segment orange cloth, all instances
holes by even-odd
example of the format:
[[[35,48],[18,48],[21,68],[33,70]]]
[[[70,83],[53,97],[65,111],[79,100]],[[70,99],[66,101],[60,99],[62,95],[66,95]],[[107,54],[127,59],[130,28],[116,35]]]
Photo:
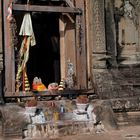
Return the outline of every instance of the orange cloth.
[[[46,86],[43,84],[32,84],[32,89],[38,91],[43,91],[47,90]]]

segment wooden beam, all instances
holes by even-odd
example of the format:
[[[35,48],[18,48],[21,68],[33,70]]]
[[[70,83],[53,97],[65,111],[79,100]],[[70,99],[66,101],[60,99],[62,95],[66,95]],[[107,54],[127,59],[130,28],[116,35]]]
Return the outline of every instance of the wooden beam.
[[[75,21],[72,16],[68,13],[65,13],[61,15],[66,15],[69,19],[71,22],[71,23],[75,23]]]
[[[73,8],[74,8],[74,6],[72,2],[73,1],[67,0],[65,0],[68,5],[69,6]]]
[[[82,12],[80,9],[76,8],[67,7],[57,6],[47,6],[33,5],[27,5],[17,4],[13,4],[12,9],[16,11],[22,11],[37,12],[52,12],[57,13],[55,12],[60,13],[70,13],[81,14]]]

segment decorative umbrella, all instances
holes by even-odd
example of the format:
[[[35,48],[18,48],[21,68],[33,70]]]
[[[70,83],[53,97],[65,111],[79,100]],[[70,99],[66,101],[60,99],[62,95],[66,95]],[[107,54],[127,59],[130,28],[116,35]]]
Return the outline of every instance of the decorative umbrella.
[[[31,17],[30,13],[26,13],[24,16],[20,30],[19,35],[22,36],[23,36],[23,40],[21,44],[21,47],[19,51],[19,57],[18,68],[16,78],[16,91],[18,92],[21,85],[22,85],[22,90],[24,91],[28,91],[30,90],[29,85],[28,78],[26,72],[26,64],[29,58],[29,50],[30,46],[32,46],[36,45],[36,42],[33,30]],[[22,82],[21,80],[22,78]]]

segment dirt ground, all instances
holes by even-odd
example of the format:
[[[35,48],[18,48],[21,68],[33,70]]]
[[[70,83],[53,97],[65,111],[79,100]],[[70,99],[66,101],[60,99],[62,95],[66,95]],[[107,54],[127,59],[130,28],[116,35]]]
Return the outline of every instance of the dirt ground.
[[[63,140],[94,140],[92,139],[97,140],[131,140],[129,139],[134,140],[140,140],[140,126],[128,126],[130,127],[125,127],[118,129],[120,130],[115,130],[107,131],[106,129],[106,132],[99,134],[85,135],[81,134],[80,136],[70,136],[62,138],[60,139]]]
[[[84,134],[71,136],[67,136],[57,139],[52,139],[55,140],[140,140],[140,126],[130,126],[126,127],[122,127],[118,130],[112,130],[108,131],[107,129],[104,133],[95,134],[97,133],[91,134]],[[0,140],[23,140],[20,138],[0,138]],[[41,139],[42,140],[49,140],[45,138],[46,139],[41,138]],[[33,139],[36,140],[40,140],[40,139]]]

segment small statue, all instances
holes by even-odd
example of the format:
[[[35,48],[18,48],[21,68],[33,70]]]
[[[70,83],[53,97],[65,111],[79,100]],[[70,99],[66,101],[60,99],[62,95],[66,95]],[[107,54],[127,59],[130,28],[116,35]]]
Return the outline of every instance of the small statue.
[[[133,11],[134,9],[132,5],[129,1],[130,0],[125,0],[124,3],[124,13],[127,14],[128,17],[132,19],[133,17]]]
[[[119,44],[121,48],[129,46],[131,46],[135,48],[138,43],[138,32],[137,25],[138,25],[136,12],[134,7],[130,2],[129,0],[124,0],[124,4],[123,5],[120,9],[121,10],[122,8],[123,12],[123,15],[120,20],[119,23],[119,39],[118,37]]]
[[[66,84],[67,88],[71,89],[72,88],[74,87],[74,68],[73,63],[69,62],[68,61],[67,69],[67,73]]]
[[[138,24],[138,20],[136,19],[138,19],[135,6],[129,1],[131,0],[124,0],[123,10],[124,14],[124,16],[128,18],[133,21],[133,23],[137,28]]]

